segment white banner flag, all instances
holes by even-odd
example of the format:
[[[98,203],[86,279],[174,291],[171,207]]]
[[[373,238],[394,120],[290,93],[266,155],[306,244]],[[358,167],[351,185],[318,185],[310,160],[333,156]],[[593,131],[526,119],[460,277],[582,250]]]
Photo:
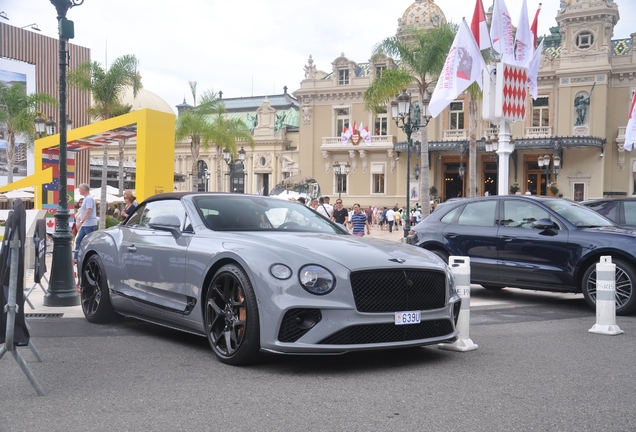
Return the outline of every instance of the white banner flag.
[[[346,127],[344,127],[344,129],[341,135],[341,145],[347,145],[348,142],[352,135],[352,131],[350,130]]]
[[[630,151],[632,150],[634,145],[636,142],[636,92],[634,92],[634,96],[632,102],[629,118],[625,134],[625,138],[624,149]]]
[[[481,89],[482,86],[482,71],[485,66],[481,53],[472,33],[465,20],[463,20],[460,26],[448,55],[443,69],[430,101],[429,110],[432,116],[436,117],[472,83],[477,82]]]
[[[361,121],[360,130],[360,135],[362,139],[363,139],[366,145],[371,145],[372,143],[372,138],[368,126],[364,127],[363,126],[362,122]]]
[[[523,0],[522,6],[516,34],[516,58],[518,66],[528,67],[534,52],[534,37],[530,29],[526,0]]]
[[[501,55],[501,59],[503,62],[515,64],[514,42],[513,29],[511,17],[504,0],[495,0],[490,33],[493,44],[493,48]]]
[[[529,66],[528,75],[528,82],[529,92],[533,99],[537,99],[538,95],[538,76],[541,59],[543,51],[543,40],[542,40],[536,50],[532,58]]]

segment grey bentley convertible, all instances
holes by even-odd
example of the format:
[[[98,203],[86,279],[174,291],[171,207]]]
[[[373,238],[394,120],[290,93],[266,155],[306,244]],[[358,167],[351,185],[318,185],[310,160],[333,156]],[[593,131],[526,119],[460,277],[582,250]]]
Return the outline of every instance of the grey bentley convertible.
[[[170,193],[150,197],[121,225],[92,233],[82,241],[78,260],[82,308],[87,320],[96,323],[132,317],[207,337],[214,353],[221,362],[237,365],[256,361],[261,352],[288,354],[332,354],[352,351],[420,346],[453,341],[457,339],[456,320],[461,304],[448,266],[434,254],[420,248],[391,241],[351,236],[345,229],[299,203],[260,196],[213,193]]]

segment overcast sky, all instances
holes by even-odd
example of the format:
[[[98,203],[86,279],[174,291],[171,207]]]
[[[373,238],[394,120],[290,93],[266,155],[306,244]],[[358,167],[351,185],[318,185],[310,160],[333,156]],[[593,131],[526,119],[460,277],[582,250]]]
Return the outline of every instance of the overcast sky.
[[[162,97],[172,107],[184,101],[192,103],[188,80],[198,81],[198,94],[207,89],[222,90],[226,98],[281,93],[284,85],[294,92],[304,77],[303,67],[311,53],[318,70],[331,71],[331,62],[342,53],[356,62],[367,62],[375,43],[395,34],[398,20],[413,0],[324,0],[318,1],[296,0],[172,0],[85,0],[82,5],[69,10],[67,18],[75,22],[75,38],[71,42],[91,49],[91,58],[103,64],[125,54],[135,54],[140,61],[143,87]],[[36,23],[44,35],[57,37],[56,10],[49,0],[0,0],[0,8],[9,18],[8,24],[20,27]],[[464,16],[470,24],[476,0],[435,0],[448,20],[458,23]],[[616,0],[622,17],[615,29],[614,38],[626,38],[635,30],[636,14],[636,0]],[[527,0],[531,23],[539,2],[543,3],[539,28],[539,34],[547,34],[549,27],[554,26],[559,0]],[[507,4],[514,22],[518,21],[522,0],[508,0]],[[483,0],[487,10],[493,0]]]

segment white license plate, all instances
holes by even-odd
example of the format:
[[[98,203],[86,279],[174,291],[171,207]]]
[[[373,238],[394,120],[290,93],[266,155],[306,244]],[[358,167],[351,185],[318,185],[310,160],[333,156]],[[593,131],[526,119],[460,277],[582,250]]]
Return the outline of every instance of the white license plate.
[[[403,312],[395,312],[395,325],[400,325],[417,324],[421,322],[421,311],[405,311]]]

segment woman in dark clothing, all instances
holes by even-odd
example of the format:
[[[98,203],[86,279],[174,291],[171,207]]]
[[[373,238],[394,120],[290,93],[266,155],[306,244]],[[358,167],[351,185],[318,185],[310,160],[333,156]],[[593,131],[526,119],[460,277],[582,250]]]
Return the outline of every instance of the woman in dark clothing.
[[[127,219],[130,215],[134,213],[137,207],[136,199],[130,190],[125,190],[124,195],[125,208],[121,212],[121,219],[123,220]]]

